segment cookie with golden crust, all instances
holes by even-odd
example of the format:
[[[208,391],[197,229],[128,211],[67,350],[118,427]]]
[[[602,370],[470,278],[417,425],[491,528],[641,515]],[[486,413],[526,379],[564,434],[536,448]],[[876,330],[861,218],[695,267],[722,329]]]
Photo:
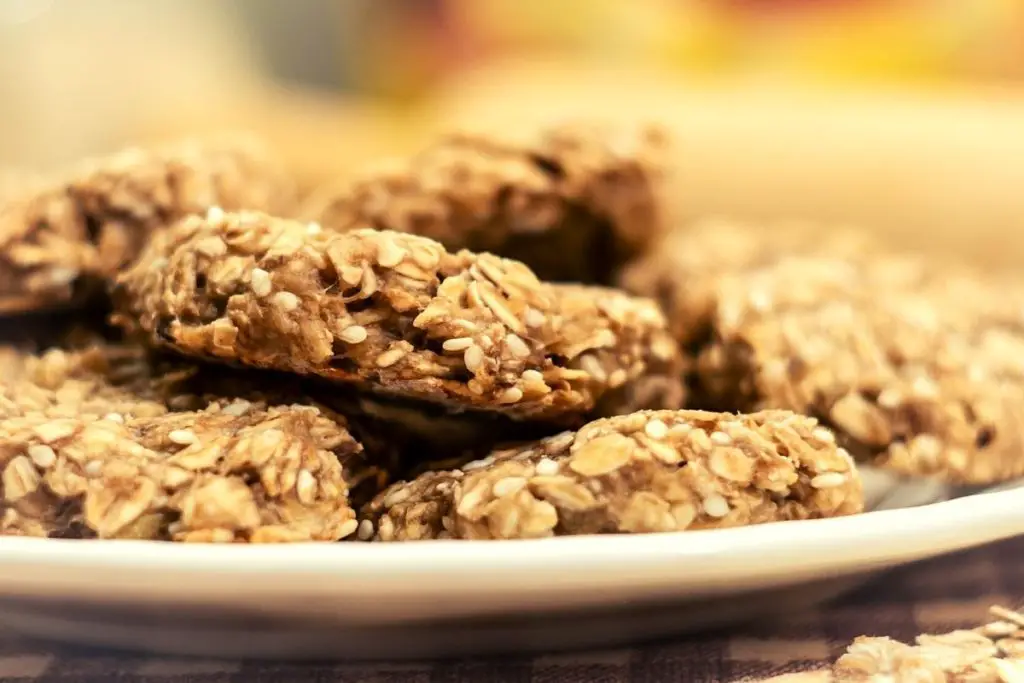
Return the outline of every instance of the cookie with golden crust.
[[[351,422],[285,386],[273,392],[259,392],[259,379],[243,373],[220,375],[185,362],[156,360],[137,346],[99,345],[71,352],[53,348],[38,356],[4,347],[0,357],[0,534],[84,538],[133,538],[176,541],[233,542],[334,541],[355,532],[354,510],[386,483],[376,462],[350,430]]]
[[[228,214],[213,211],[208,217],[191,217],[155,236],[136,264],[118,279],[115,322],[155,344],[189,355],[320,377],[373,392],[444,405],[456,410],[497,411],[517,418],[574,422],[608,398],[602,409],[610,413],[639,396],[623,388],[677,363],[678,351],[665,331],[665,320],[655,303],[615,290],[543,283],[523,264],[489,254],[450,252],[431,239],[409,234],[366,229],[340,233],[255,212]],[[658,399],[680,393],[660,390],[650,393]]]
[[[0,314],[66,306],[82,288],[111,277],[132,261],[154,231],[186,215],[213,207],[262,209],[277,212],[291,210],[294,199],[290,182],[260,142],[237,135],[205,140],[189,140],[154,149],[129,148],[109,157],[93,159],[54,177],[27,179],[8,192],[0,191]]]
[[[515,141],[491,135],[463,133],[445,135],[415,156],[375,168],[351,179],[325,187],[309,198],[303,214],[328,229],[344,231],[368,227],[417,234],[435,239],[451,250],[487,251],[525,263],[543,280],[600,284],[612,283],[619,266],[642,252],[658,234],[662,219],[658,196],[664,170],[665,134],[654,128],[618,129],[589,125],[565,125],[543,129]]]
[[[777,521],[853,514],[863,510],[862,486],[851,457],[836,445],[833,434],[810,418],[783,411],[741,415],[691,411],[647,411],[595,421],[576,432],[568,432],[531,444],[499,452],[456,470],[428,472],[409,482],[400,482],[385,490],[362,512],[358,538],[385,541],[443,538],[476,539],[505,539],[605,533],[641,533],[727,527]]]
[[[659,296],[678,340],[695,356],[694,400],[706,407],[723,410],[787,409],[814,416],[834,429],[841,443],[857,458],[909,475],[935,475],[956,483],[983,484],[1024,475],[1024,461],[1018,456],[1024,444],[1024,284],[1011,278],[897,253],[867,243],[853,249],[843,233],[822,237],[735,226],[729,230],[683,230],[672,237],[672,249],[661,249],[624,278],[631,289]]]

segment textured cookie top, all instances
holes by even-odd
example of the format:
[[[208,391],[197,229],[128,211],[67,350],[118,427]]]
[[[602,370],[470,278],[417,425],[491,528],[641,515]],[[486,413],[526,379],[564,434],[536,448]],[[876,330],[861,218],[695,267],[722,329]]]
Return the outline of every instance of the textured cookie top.
[[[769,224],[759,227],[723,219],[706,219],[695,224],[679,226],[665,233],[644,257],[633,262],[622,273],[620,284],[629,291],[657,298],[668,316],[670,326],[676,339],[685,344],[693,343],[706,334],[718,300],[717,288],[722,279],[774,263],[784,258],[799,256],[830,255],[861,262],[878,251],[878,245],[860,232],[825,229],[801,223]],[[798,293],[808,288],[796,287]]]
[[[33,414],[0,422],[0,462],[3,466],[0,529],[4,534],[222,542],[268,542],[340,539],[356,530],[342,463],[360,448],[345,429],[308,406],[278,406],[266,408],[230,403],[212,406],[201,412],[170,413],[151,417],[126,417],[113,411],[98,421],[82,417],[55,419]]]
[[[448,134],[412,158],[381,166],[352,179],[324,188],[310,199],[303,214],[331,229],[348,230],[367,227],[426,235],[449,248],[491,252],[527,263],[542,280],[594,283],[610,283],[617,267],[640,252],[658,234],[661,218],[656,194],[663,174],[662,159],[667,141],[661,132],[653,128],[604,130],[594,126],[563,126],[542,130],[524,140],[514,141],[476,134]]]
[[[651,353],[669,362],[678,351],[666,335],[664,318],[655,303],[613,290],[544,284],[523,264],[488,254],[450,253],[434,240],[407,234],[366,229],[342,233],[254,212],[227,214],[217,211],[204,218],[192,217],[154,237],[136,265],[120,277],[116,295],[120,325],[187,354],[319,376],[384,392],[465,408],[503,411],[513,415],[556,419],[586,412],[603,396],[643,376]]]
[[[139,348],[111,345],[100,345],[77,351],[50,350],[38,356],[3,348],[0,354],[0,533],[38,536],[128,538],[189,541],[254,541],[336,540],[356,531],[350,493],[377,472],[367,463],[344,418],[315,406],[288,403],[289,394],[283,390],[264,400],[253,389],[260,381],[240,374],[230,377],[231,398],[215,391],[224,378],[213,374],[196,377],[199,368],[186,363],[157,363]]]
[[[76,351],[50,349],[38,356],[8,347],[0,347],[0,420],[31,415],[55,419],[64,418],[98,419],[110,412],[141,417],[162,415],[167,410],[152,377],[153,373],[142,349],[111,345],[91,347]]]
[[[211,206],[286,211],[294,200],[289,182],[260,143],[243,137],[224,137],[219,139],[186,141],[155,150],[132,148],[106,158],[92,160],[58,177],[26,181],[9,193],[0,190],[0,313],[61,305],[71,299],[81,276],[104,278],[112,276],[119,268],[132,261],[153,230],[192,212],[204,212]]]
[[[863,510],[862,486],[849,455],[837,447],[832,433],[810,418],[782,411],[737,415],[692,411],[647,411],[594,421],[577,432],[567,432],[530,445],[498,452],[458,470],[426,473],[411,482],[398,483],[384,492],[364,511],[358,536],[365,540],[414,540],[428,538],[502,539],[600,533],[637,533],[734,526],[782,520],[851,514]]]
[[[938,474],[954,481],[982,483],[1024,474],[1024,463],[1019,456],[1024,440],[1024,318],[1020,282],[885,251],[879,247],[849,248],[836,241],[776,249],[789,235],[735,228],[728,238],[737,242],[736,252],[730,252],[722,237],[699,231],[681,232],[673,238],[680,252],[663,250],[647,264],[647,284],[661,280],[660,291],[675,328],[699,356],[696,371],[698,400],[722,410],[788,409],[813,415],[836,429],[838,438],[854,455],[910,474]],[[679,253],[706,254],[713,263],[721,252],[758,254],[757,258],[732,259],[730,266],[714,272],[690,265]],[[640,291],[647,291],[638,277],[630,281]]]

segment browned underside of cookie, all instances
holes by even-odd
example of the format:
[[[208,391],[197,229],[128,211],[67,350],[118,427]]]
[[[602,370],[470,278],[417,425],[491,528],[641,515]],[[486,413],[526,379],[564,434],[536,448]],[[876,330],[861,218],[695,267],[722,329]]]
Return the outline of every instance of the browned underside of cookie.
[[[601,533],[637,533],[737,526],[772,521],[852,514],[863,510],[861,483],[849,455],[837,448],[833,435],[813,419],[778,410],[742,416],[694,411],[647,411],[595,421],[575,433],[567,432],[533,444],[501,452],[456,470],[425,473],[411,482],[398,483],[379,495],[362,513],[358,538],[388,541],[438,538],[503,539]]]
[[[813,242],[805,234],[708,227],[675,233],[670,244],[626,275],[625,282],[633,291],[658,294],[679,340],[696,356],[694,402],[721,410],[788,409],[813,415],[834,428],[841,442],[857,457],[908,474],[938,475],[956,482],[983,483],[1024,475],[1024,441],[1024,290],[1019,282],[889,252],[875,244],[851,249],[841,236]]]
[[[561,126],[540,131],[529,140],[515,142],[474,134],[448,134],[417,155],[322,189],[310,199],[303,214],[332,230],[348,230],[368,227],[418,234],[435,239],[449,249],[495,253],[527,264],[541,280],[600,284],[612,282],[619,267],[642,251],[659,232],[661,221],[657,193],[663,172],[664,134],[652,128],[611,131],[595,127]]]
[[[153,230],[191,213],[204,212],[212,206],[288,211],[294,199],[289,182],[261,144],[246,137],[225,137],[207,140],[191,140],[152,150],[130,149],[103,159],[94,159],[55,178],[34,178],[0,197],[0,315],[66,305],[85,297],[134,258]]]
[[[678,349],[667,334],[663,316],[652,301],[630,297],[615,290],[543,283],[523,264],[487,254],[449,253],[438,243],[420,236],[371,230],[336,233],[254,212],[190,218],[155,237],[136,265],[120,278],[117,294],[120,325],[143,334],[152,342],[191,355],[316,376],[378,392],[463,409],[498,411],[517,417],[575,421],[607,397],[606,412],[650,394],[657,401],[678,401],[679,386],[634,392],[627,386],[655,371],[675,372],[679,365]]]

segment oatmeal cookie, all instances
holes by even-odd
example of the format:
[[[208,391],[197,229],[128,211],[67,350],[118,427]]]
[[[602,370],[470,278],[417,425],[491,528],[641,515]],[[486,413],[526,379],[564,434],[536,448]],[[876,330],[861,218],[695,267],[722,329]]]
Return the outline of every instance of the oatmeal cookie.
[[[153,230],[187,214],[206,210],[211,206],[286,211],[293,200],[288,182],[260,144],[246,138],[227,137],[205,141],[191,140],[155,150],[129,149],[109,157],[88,162],[58,178],[32,181],[5,196],[0,190],[0,314],[66,305],[82,288],[109,277],[134,258]]]
[[[679,350],[667,335],[664,317],[654,302],[609,289],[545,284],[522,264],[492,255],[446,251],[438,242],[420,236],[368,229],[339,233],[255,212],[228,214],[213,211],[207,218],[192,216],[155,236],[137,263],[119,278],[115,294],[116,324],[155,343],[188,355],[317,376],[381,393],[466,409],[497,411],[520,418],[574,420],[594,408],[601,399],[648,374],[651,357],[658,361],[656,371],[672,365]]]
[[[646,411],[594,421],[575,433],[567,432],[521,448],[497,452],[460,470],[425,473],[413,481],[399,483],[385,490],[363,511],[358,538],[388,541],[438,538],[503,539],[603,533],[638,533],[728,527],[776,521],[847,515],[863,510],[862,486],[850,456],[836,445],[833,435],[813,419],[783,411],[738,415],[693,411]]]
[[[476,134],[450,134],[411,158],[378,168],[355,179],[324,188],[311,197],[303,213],[326,228],[344,231],[367,227],[419,234],[441,242],[447,249],[489,252],[526,263],[542,280],[610,284],[619,266],[642,251],[658,233],[661,219],[657,194],[663,171],[664,135],[653,127],[634,130],[607,130],[596,126],[564,125],[539,131],[529,139],[514,141]]]
[[[51,419],[79,418],[94,421],[109,413],[142,417],[155,417],[167,412],[161,393],[153,379],[154,372],[141,348],[114,345],[91,345],[78,350],[49,349],[39,355],[10,347],[0,347],[0,421],[35,414]]]
[[[747,234],[746,250],[758,257],[733,260],[728,267],[713,273],[669,263],[677,257],[662,251],[660,265],[651,263],[648,284],[659,277],[664,285],[660,294],[680,339],[696,356],[694,401],[716,410],[788,409],[811,415],[834,429],[841,444],[858,458],[902,473],[940,476],[955,483],[982,484],[1024,475],[1024,440],[1024,308],[1006,304],[1021,301],[1021,284],[880,250],[842,250],[822,245],[773,254],[772,235]],[[687,240],[676,238],[693,253],[702,254],[706,243],[698,233]],[[769,257],[752,245],[766,245]]]
[[[356,531],[343,463],[361,448],[343,427],[307,406],[256,407],[244,403],[211,404],[206,410],[135,418],[111,412],[101,419],[78,417],[55,419],[35,414],[0,421],[0,453],[2,492],[0,534],[89,538],[126,538],[202,542],[335,541]]]

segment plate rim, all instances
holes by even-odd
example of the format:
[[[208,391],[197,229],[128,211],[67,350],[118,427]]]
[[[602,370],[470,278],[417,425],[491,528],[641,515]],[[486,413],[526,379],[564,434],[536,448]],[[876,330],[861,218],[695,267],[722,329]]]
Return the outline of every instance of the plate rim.
[[[243,575],[273,572],[300,573],[324,571],[361,572],[416,567],[418,571],[443,566],[458,571],[466,559],[502,567],[520,564],[525,557],[532,563],[542,560],[552,566],[575,567],[597,559],[627,565],[658,558],[695,559],[716,556],[739,549],[742,554],[780,544],[789,548],[815,545],[856,532],[858,538],[877,537],[891,546],[894,539],[959,528],[985,520],[997,520],[978,538],[995,538],[1024,534],[1024,494],[1014,489],[980,493],[925,505],[867,512],[835,518],[775,522],[738,527],[641,534],[608,534],[500,541],[486,540],[437,540],[394,543],[318,542],[279,544],[186,544],[140,540],[89,540],[0,537],[0,565],[70,562],[81,569],[98,569],[114,563],[121,567],[149,571],[202,572],[231,565],[233,573]]]

